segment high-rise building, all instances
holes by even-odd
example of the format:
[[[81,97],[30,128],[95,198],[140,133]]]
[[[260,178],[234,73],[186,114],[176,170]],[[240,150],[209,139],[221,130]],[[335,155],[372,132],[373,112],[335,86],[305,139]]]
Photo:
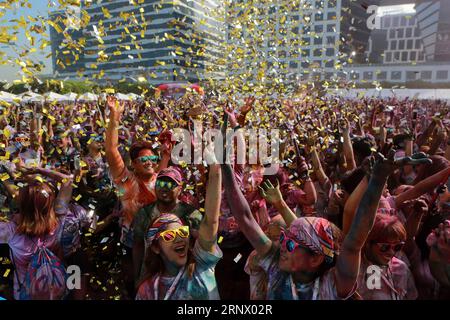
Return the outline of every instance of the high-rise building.
[[[355,1],[345,0],[280,0],[276,1],[262,0],[234,0],[228,8],[228,41],[231,46],[235,45],[235,52],[240,50],[245,52],[248,58],[243,57],[236,68],[229,68],[238,75],[253,72],[255,81],[260,81],[262,77],[258,78],[257,74],[262,74],[261,66],[265,67],[268,75],[269,83],[273,73],[283,81],[290,82],[305,79],[329,79],[341,73],[348,60],[363,61],[370,32],[366,23],[367,17],[366,8]],[[249,6],[257,7],[256,12],[251,14],[252,20],[244,23],[237,23]],[[246,51],[258,53],[249,55]],[[377,4],[378,0],[371,3]]]
[[[407,6],[395,6],[381,7],[379,14],[380,16],[380,28],[372,31],[369,40],[369,44],[367,48],[367,62],[372,63],[382,63],[386,64],[405,63],[418,63],[425,62],[424,48],[420,29],[414,7],[414,3]]]
[[[207,67],[221,55],[217,47],[222,40],[220,22],[213,17],[212,13],[218,5],[218,1],[210,0],[176,0],[170,1],[140,0],[131,5],[129,0],[105,0],[82,7],[90,17],[90,21],[84,33],[87,38],[84,58],[86,69],[85,75],[89,78],[98,77],[102,80],[117,80],[127,78],[144,78],[153,83],[180,81],[197,81],[207,77],[217,77],[221,74],[210,74]]]
[[[80,8],[70,6],[65,10],[50,12],[49,17],[50,33],[52,56],[53,75],[57,78],[69,76],[74,76],[76,73],[84,70],[84,63],[83,32],[81,28],[80,17]]]
[[[422,41],[424,45],[425,56],[427,61],[450,61],[450,0],[419,0],[415,7],[417,19],[421,34]]]

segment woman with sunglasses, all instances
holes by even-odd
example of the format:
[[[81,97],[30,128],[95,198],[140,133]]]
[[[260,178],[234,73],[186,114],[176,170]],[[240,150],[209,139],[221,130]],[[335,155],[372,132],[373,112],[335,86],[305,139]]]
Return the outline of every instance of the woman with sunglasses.
[[[407,234],[404,226],[397,216],[378,213],[376,216],[374,225],[368,237],[364,248],[358,280],[358,292],[364,300],[415,300],[417,297],[417,291],[412,273],[406,263],[396,257],[403,248],[407,237]]]
[[[222,253],[216,242],[219,218],[221,187],[221,174],[219,165],[213,163],[209,170],[209,178],[206,192],[205,209],[205,215],[200,225],[199,234],[192,251],[190,247],[190,229],[174,214],[163,214],[153,222],[147,233],[146,240],[147,251],[146,264],[146,278],[139,287],[136,300],[215,300],[220,299],[214,273],[216,264],[222,258]]]

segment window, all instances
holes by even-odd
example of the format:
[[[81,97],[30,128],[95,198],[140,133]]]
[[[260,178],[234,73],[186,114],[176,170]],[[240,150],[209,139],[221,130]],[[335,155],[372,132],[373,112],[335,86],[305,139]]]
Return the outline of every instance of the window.
[[[422,80],[431,80],[432,76],[432,71],[422,71],[421,74],[421,76],[420,76]]]
[[[396,40],[392,40],[391,42],[390,40],[390,49],[392,50],[396,50],[397,48],[397,42]]]
[[[403,38],[404,36],[404,29],[397,29],[397,34],[398,38]]]
[[[350,78],[353,80],[358,80],[359,78],[359,73],[357,72],[353,72],[350,74]]]
[[[318,24],[314,26],[314,29],[316,33],[322,33],[323,31],[323,25],[319,24]]]
[[[393,18],[393,27],[398,27],[399,25],[399,17],[397,16]]]
[[[448,70],[438,70],[436,74],[436,78],[440,80],[444,80],[448,78]]]
[[[410,38],[412,35],[412,28],[407,28],[405,33],[405,37],[408,38]]]
[[[413,47],[413,40],[407,40],[407,49],[412,49]]]
[[[399,40],[399,44],[398,48],[399,50],[403,50],[405,47],[405,40]]]
[[[407,24],[406,18],[404,17],[405,16],[401,17],[400,21],[400,25],[402,26],[406,26]]]
[[[402,72],[400,71],[392,71],[391,74],[391,79],[396,80],[400,80],[401,78]]]
[[[327,36],[327,44],[334,44],[335,42],[335,37],[333,36]]]
[[[408,59],[408,53],[407,51],[403,51],[402,53],[402,57],[401,60],[403,61],[407,61]]]
[[[363,79],[366,80],[372,80],[372,76],[373,76],[372,72],[368,71],[364,71],[366,72],[363,72]]]
[[[391,62],[392,60],[392,52],[387,52],[385,57],[385,61],[387,62]]]
[[[389,28],[391,24],[391,17],[385,17],[384,20],[384,27]]]
[[[419,72],[415,71],[407,71],[406,74],[406,80],[416,80],[417,74],[419,74]]]
[[[389,33],[389,38],[395,38],[395,29],[391,29]]]
[[[421,47],[421,40],[420,39],[416,39],[415,42],[415,49],[420,49]]]
[[[334,56],[334,48],[327,48],[326,51],[326,56]]]
[[[319,38],[314,38],[314,44],[317,45],[322,45],[322,37],[317,37]]]
[[[327,27],[327,32],[335,32],[335,25],[333,24],[328,24]]]
[[[417,55],[416,51],[411,51],[410,54],[410,59],[411,61],[415,61],[417,57]]]
[[[386,80],[387,78],[387,73],[388,72],[385,71],[377,73],[377,80]]]

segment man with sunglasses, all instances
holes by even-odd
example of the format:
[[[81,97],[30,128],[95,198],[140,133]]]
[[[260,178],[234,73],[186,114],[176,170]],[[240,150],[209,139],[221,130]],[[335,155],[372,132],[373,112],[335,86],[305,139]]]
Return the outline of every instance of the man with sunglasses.
[[[108,129],[106,131],[105,147],[106,157],[112,179],[117,188],[121,206],[121,215],[119,220],[119,224],[121,228],[121,242],[124,246],[125,253],[122,257],[122,262],[128,294],[133,297],[134,281],[132,256],[133,236],[131,224],[135,215],[139,209],[156,201],[154,186],[156,179],[156,174],[162,169],[167,167],[170,160],[171,143],[163,144],[162,149],[162,160],[154,152],[151,142],[134,142],[129,149],[132,170],[128,169],[119,150],[119,129],[121,118],[125,108],[125,103],[119,101],[113,96],[107,96],[106,107],[110,112]]]
[[[180,171],[174,167],[169,167],[162,170],[158,173],[155,185],[156,196],[157,198],[156,202],[145,207],[138,211],[133,221],[133,233],[134,237],[133,246],[133,262],[136,280],[139,280],[142,275],[143,267],[143,259],[145,255],[145,233],[154,219],[158,218],[161,214],[170,213],[174,214],[190,226],[194,237],[202,218],[201,213],[191,206],[178,200],[182,190],[182,177]]]

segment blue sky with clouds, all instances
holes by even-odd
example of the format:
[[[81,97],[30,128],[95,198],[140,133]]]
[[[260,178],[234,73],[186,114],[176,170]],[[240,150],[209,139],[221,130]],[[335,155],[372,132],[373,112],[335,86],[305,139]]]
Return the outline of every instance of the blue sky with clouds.
[[[31,0],[27,1],[32,5],[32,8],[15,6],[11,9],[0,9],[1,10],[5,10],[5,15],[0,20],[0,24],[3,26],[12,26],[16,24],[16,22],[9,22],[14,19],[20,19],[21,15],[27,20],[28,15],[33,17],[42,16],[48,19],[48,12],[53,9],[48,7],[48,0]],[[40,40],[41,38],[35,33],[31,33],[36,39],[37,52],[29,56],[29,59],[36,62],[40,61],[44,62],[45,67],[42,73],[47,74],[52,73],[51,58],[45,58],[51,51],[48,45],[43,51],[39,50]],[[12,48],[13,46],[17,49],[25,46],[29,46],[29,43],[25,36],[25,29],[20,29],[17,35],[17,41],[12,45],[0,44],[0,51],[6,52],[7,56],[11,58],[17,57],[17,55]],[[19,72],[21,68],[14,64],[12,65],[0,65],[0,80],[6,80],[10,81],[21,78]],[[55,4],[56,6],[58,2],[55,0],[50,2]],[[49,36],[48,26],[47,24],[47,33]]]

